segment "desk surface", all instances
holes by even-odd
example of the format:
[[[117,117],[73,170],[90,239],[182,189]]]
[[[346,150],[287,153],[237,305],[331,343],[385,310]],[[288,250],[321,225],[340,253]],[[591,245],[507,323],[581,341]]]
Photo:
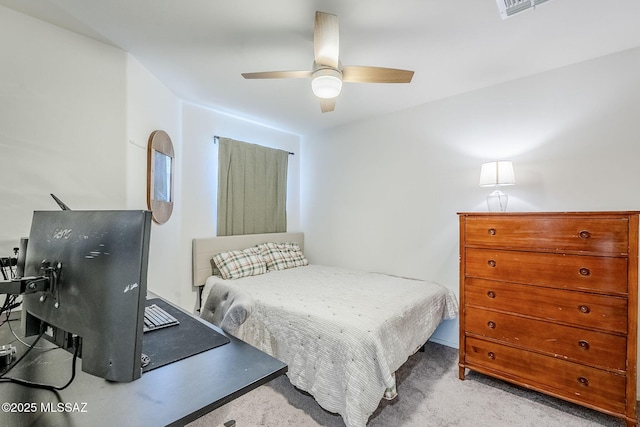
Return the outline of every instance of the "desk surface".
[[[81,426],[128,425],[143,426],[184,425],[273,379],[287,371],[287,365],[234,337],[226,334],[216,327],[198,319],[205,324],[229,337],[230,343],[167,365],[145,373],[138,380],[128,383],[117,383],[109,382],[81,371],[81,360],[77,361],[76,379],[68,388],[57,393],[26,387],[11,383],[0,383],[0,425],[23,426]],[[51,351],[35,349],[17,366],[11,370],[10,376],[23,379],[62,386],[70,379],[72,355],[44,340],[39,340],[38,347],[52,347]],[[27,348],[15,339],[6,324],[0,328],[0,345],[11,343],[17,347],[18,357]],[[19,321],[11,321],[14,331],[20,331]],[[32,336],[27,342],[33,342]]]

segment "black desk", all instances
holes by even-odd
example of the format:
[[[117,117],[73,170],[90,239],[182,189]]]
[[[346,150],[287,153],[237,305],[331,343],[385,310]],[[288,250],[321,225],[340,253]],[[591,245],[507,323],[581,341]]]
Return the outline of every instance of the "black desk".
[[[66,389],[57,393],[8,383],[0,383],[0,405],[8,403],[21,412],[6,412],[6,405],[0,408],[0,426],[145,426],[184,425],[287,372],[287,365],[228,334],[231,342],[213,349],[144,373],[140,379],[129,383],[112,383],[82,372],[79,359],[75,381]],[[41,339],[37,346],[50,346],[51,350],[34,350],[17,366],[10,371],[10,376],[48,384],[63,385],[70,379],[72,355]],[[19,357],[26,347],[15,339],[5,324],[0,330],[0,345],[12,343],[16,346]],[[20,329],[19,321],[11,321],[15,331]],[[219,328],[197,319],[223,334]]]

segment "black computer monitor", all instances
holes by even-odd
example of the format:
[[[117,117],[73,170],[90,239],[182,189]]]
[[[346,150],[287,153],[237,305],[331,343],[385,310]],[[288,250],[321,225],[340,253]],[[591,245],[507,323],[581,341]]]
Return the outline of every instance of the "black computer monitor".
[[[151,223],[151,211],[38,211],[34,212],[26,253],[24,272],[25,276],[49,276],[49,291],[23,295],[23,329],[26,336],[35,335],[46,329],[45,337],[64,348],[70,347],[70,340],[75,336],[80,337],[82,370],[111,381],[126,382],[140,378],[144,313],[147,285],[147,272]]]

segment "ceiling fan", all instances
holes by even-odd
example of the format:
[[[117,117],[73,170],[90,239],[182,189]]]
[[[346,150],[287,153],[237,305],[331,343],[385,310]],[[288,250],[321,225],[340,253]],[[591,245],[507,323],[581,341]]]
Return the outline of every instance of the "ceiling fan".
[[[322,113],[329,112],[335,110],[336,97],[340,94],[343,82],[370,83],[410,83],[415,72],[407,70],[366,66],[342,66],[339,57],[339,36],[338,19],[336,15],[317,11],[315,15],[314,40],[314,63],[311,71],[280,71],[245,73],[241,75],[246,79],[300,78],[312,78],[312,89],[315,95],[320,99]]]

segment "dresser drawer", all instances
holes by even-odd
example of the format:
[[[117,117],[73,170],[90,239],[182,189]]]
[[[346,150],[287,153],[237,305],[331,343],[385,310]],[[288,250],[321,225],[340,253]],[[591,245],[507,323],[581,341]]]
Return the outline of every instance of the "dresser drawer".
[[[467,307],[465,311],[467,334],[486,337],[502,341],[516,346],[547,353],[551,356],[563,358],[605,369],[622,371],[626,371],[626,347],[627,339],[623,336],[615,335],[579,328],[560,325],[532,319],[516,317],[508,314],[471,307]]]
[[[493,375],[527,386],[531,386],[563,397],[594,405],[606,410],[621,412],[625,409],[626,401],[625,376],[551,357],[486,341],[468,337],[465,346],[467,367],[472,369],[482,367],[490,370]]]
[[[525,315],[535,317],[544,320],[552,320],[570,324],[584,328],[591,328],[623,334],[627,334],[627,298],[614,297],[554,289],[475,279],[467,279],[464,294],[465,305],[469,305]]]
[[[465,218],[464,232],[466,244],[473,246],[477,245],[507,248],[514,248],[557,252],[566,251],[574,251],[595,254],[619,255],[628,253],[629,249],[628,235],[629,231],[629,221],[626,217],[612,218],[565,217],[543,216],[539,217],[531,216],[522,217],[518,216],[499,215],[478,217],[470,216]]]
[[[529,284],[557,288],[627,294],[627,258],[586,256],[499,250],[495,249],[481,249],[467,248],[465,252],[466,259],[465,276],[470,277]]]

